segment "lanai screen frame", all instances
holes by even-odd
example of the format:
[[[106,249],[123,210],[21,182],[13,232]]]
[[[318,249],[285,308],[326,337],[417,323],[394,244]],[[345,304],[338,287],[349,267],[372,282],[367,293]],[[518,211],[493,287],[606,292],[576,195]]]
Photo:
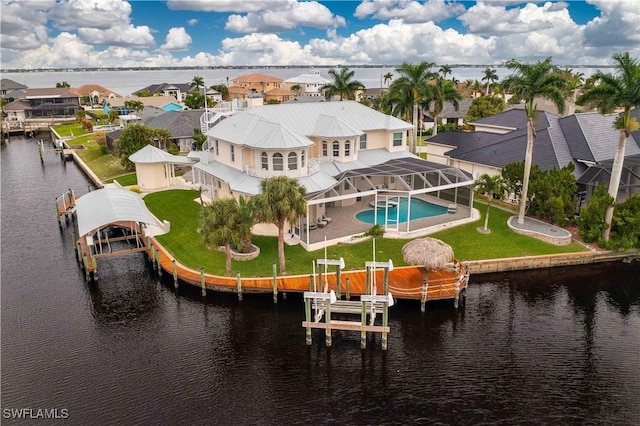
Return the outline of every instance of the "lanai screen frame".
[[[406,157],[393,159],[381,164],[364,168],[349,170],[342,173],[335,177],[338,183],[328,190],[309,194],[307,201],[308,206],[374,195],[374,209],[377,209],[379,192],[393,193],[399,196],[406,196],[409,200],[413,196],[446,190],[455,189],[454,201],[457,205],[457,188],[469,187],[469,210],[471,215],[473,203],[473,188],[475,181],[473,175],[456,167],[432,162],[416,157]],[[407,190],[402,190],[383,188],[378,188],[368,177],[393,177],[405,184]],[[355,178],[365,178],[364,182],[368,182],[369,190],[343,194],[339,194],[339,188],[343,187],[345,181],[351,182]],[[306,245],[310,245],[309,228],[309,213],[307,208],[306,225]],[[416,177],[425,185],[419,189],[414,189]],[[399,225],[397,231],[410,233],[410,220],[406,220],[406,230],[400,231]],[[410,185],[404,177],[408,175],[411,179]],[[357,186],[350,183],[352,189]],[[327,197],[327,193],[332,195]]]

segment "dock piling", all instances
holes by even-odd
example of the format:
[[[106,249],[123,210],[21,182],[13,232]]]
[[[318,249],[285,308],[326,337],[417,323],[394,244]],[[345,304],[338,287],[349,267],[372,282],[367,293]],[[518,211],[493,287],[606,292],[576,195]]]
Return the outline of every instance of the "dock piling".
[[[277,278],[277,267],[275,262],[274,261],[272,265],[273,273],[273,300],[274,304],[278,304],[278,299]]]
[[[428,288],[428,277],[425,276],[423,280],[422,292],[421,297],[421,311],[423,314],[426,310],[426,304]]]
[[[345,290],[346,296],[345,294],[346,300],[350,300],[350,279],[348,276],[346,279]]]
[[[156,251],[157,261],[157,266],[158,276],[161,277],[162,277],[161,257],[161,253],[160,250],[158,250]]]
[[[179,286],[178,274],[177,273],[176,260],[174,259],[172,259],[172,267],[174,283],[174,288],[177,290]]]
[[[236,276],[237,278],[237,288],[238,300],[241,301],[242,301],[243,297],[242,292],[242,286],[241,273],[239,272],[238,271]]]
[[[204,267],[200,267],[200,276],[202,292],[202,296],[205,297],[206,297],[206,289],[204,271]]]

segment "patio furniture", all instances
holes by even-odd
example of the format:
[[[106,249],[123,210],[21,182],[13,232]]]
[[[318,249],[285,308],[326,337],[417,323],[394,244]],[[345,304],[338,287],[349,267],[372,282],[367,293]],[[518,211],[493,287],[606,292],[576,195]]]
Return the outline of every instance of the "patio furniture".
[[[447,213],[451,214],[455,214],[457,210],[457,204],[448,204],[447,209]]]
[[[319,218],[317,223],[318,227],[323,228],[328,224],[328,222]]]
[[[331,217],[327,217],[327,216],[323,214],[322,219],[323,221],[327,222],[327,224],[331,223],[332,219]]]

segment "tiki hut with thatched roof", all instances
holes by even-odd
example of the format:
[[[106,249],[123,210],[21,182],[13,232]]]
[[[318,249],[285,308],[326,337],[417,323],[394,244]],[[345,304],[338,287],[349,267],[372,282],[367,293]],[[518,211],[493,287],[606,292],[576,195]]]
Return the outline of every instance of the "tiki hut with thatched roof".
[[[440,240],[428,237],[413,240],[404,245],[401,252],[405,262],[415,266],[422,266],[426,269],[421,300],[421,311],[424,312],[427,298],[449,298],[453,296],[454,300],[454,304],[457,308],[460,291],[463,290],[463,297],[468,280],[467,267],[460,268],[460,264],[454,259],[454,253],[452,247]],[[450,269],[445,267],[453,261],[455,266]],[[434,276],[434,282],[430,283],[430,274]],[[437,296],[429,296],[430,289],[433,294],[437,292]]]

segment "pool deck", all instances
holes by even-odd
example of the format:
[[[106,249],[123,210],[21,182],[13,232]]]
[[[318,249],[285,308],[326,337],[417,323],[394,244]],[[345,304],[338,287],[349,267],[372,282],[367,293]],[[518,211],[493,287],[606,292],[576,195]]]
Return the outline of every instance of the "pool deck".
[[[359,221],[355,216],[362,211],[371,209],[368,198],[348,207],[326,207],[326,216],[333,220],[324,227],[319,227],[309,232],[309,243],[314,244],[324,242],[325,237],[328,243],[332,240],[348,239],[352,236],[361,234],[371,229],[372,224]],[[388,231],[384,237],[397,238],[414,238],[430,234],[449,227],[478,220],[479,216],[476,210],[470,212],[469,207],[458,204],[455,213],[447,213],[436,216],[418,219],[410,221],[410,233],[406,232],[407,222],[399,224],[399,231]],[[416,197],[429,202],[447,207],[451,203],[432,197]],[[306,242],[306,229],[302,229],[301,239]],[[297,243],[297,237],[288,242],[292,244]]]

